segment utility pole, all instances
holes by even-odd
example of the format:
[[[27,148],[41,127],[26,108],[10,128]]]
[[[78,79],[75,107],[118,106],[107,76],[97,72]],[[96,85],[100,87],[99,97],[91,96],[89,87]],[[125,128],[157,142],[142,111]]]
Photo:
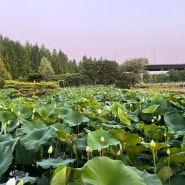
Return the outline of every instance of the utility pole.
[[[1,57],[1,42],[0,44],[0,59]]]
[[[153,55],[154,53],[154,65],[155,63],[155,47],[153,53],[154,51]]]
[[[117,58],[116,48],[115,51],[115,62]]]

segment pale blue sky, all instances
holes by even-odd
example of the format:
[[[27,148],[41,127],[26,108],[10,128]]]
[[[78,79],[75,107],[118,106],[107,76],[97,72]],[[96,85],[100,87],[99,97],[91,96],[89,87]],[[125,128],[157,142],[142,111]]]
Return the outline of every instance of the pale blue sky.
[[[122,63],[127,59],[139,57],[147,57],[150,63],[154,63],[154,58],[156,63],[178,63],[185,62],[185,0],[0,0],[0,34],[8,37],[13,40],[19,40],[23,45],[27,41],[33,44],[37,42],[40,46],[43,44],[52,51],[55,47],[57,50],[61,49],[71,59],[75,58],[78,62],[84,55],[99,58],[116,59],[117,62]]]

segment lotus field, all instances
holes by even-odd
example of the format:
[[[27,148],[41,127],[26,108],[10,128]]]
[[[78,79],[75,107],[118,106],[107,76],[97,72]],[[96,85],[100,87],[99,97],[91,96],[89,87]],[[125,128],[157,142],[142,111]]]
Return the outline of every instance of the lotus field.
[[[185,96],[184,94],[155,91],[149,91],[123,90],[112,87],[96,86],[98,87],[87,86],[75,88],[64,88],[56,93],[42,96],[22,97],[17,96],[17,92],[12,89],[0,91],[0,184],[5,184],[8,180],[20,185],[25,184],[50,185],[164,185],[183,185],[185,181]]]

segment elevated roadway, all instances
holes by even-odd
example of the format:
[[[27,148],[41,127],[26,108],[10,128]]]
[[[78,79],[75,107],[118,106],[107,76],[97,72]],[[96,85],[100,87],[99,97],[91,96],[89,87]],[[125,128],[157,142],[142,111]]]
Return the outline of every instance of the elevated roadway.
[[[172,69],[177,70],[185,70],[185,64],[180,64],[180,63],[178,64],[151,64],[145,65],[145,69],[149,71],[167,71]]]

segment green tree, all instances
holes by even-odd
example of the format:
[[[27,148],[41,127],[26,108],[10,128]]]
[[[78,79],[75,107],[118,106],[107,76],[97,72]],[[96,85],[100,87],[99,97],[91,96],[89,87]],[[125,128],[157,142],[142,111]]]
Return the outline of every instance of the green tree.
[[[78,67],[75,60],[70,60],[68,63],[68,73],[72,73],[70,74],[74,73],[78,73],[79,72]]]
[[[2,50],[1,54],[2,59],[7,70],[10,72],[13,79],[27,79],[27,77],[31,69],[31,63],[26,47],[22,46],[18,41],[14,42],[6,37],[1,41],[2,46]]]
[[[169,81],[168,80],[168,74],[166,73],[160,73],[158,74],[154,74],[152,75],[153,79],[153,82],[156,83],[161,83]]]
[[[115,83],[118,72],[118,65],[115,61],[103,60],[102,65],[101,72],[100,70],[101,75],[100,73],[101,80],[102,80],[104,85],[110,85]]]
[[[44,80],[51,80],[54,75],[54,71],[52,67],[50,62],[49,61],[46,57],[43,57],[41,60],[40,67],[39,65],[39,70],[38,72],[42,75]]]
[[[145,65],[148,64],[148,59],[146,58],[136,58],[134,59],[126,60],[123,64],[124,69],[125,67],[125,71],[130,72],[137,73],[135,74],[143,73],[145,70]]]
[[[142,78],[146,77],[149,78],[148,75],[143,75],[146,74],[145,65],[148,64],[148,59],[144,58],[137,58],[135,59],[127,60],[122,64],[118,67],[118,78],[117,85],[120,87],[126,88],[130,87],[134,87],[136,83],[144,83],[142,82],[146,80]]]
[[[9,80],[12,79],[11,74],[7,71],[1,58],[0,56],[0,87],[3,87],[4,83],[5,80]]]
[[[169,81],[172,82],[177,82],[181,81],[181,76],[179,71],[177,70],[169,70],[167,73],[169,77]]]
[[[38,71],[40,64],[40,62],[42,58],[40,54],[40,51],[38,45],[37,44],[33,46],[31,46],[31,55],[30,53],[31,66],[32,72],[34,72]]]
[[[185,82],[185,70],[181,70],[180,72],[179,70],[179,74],[181,78],[181,81]]]
[[[56,75],[64,74],[69,72],[68,67],[68,60],[67,55],[64,54],[61,50],[57,53],[56,49],[55,48],[52,52],[51,61],[52,66],[54,71]]]
[[[86,76],[87,78],[87,82],[88,84],[92,84],[96,85],[97,79],[97,70],[96,66],[97,68],[96,62],[91,59],[92,58],[87,58],[85,55],[80,63],[80,72],[81,74]]]

